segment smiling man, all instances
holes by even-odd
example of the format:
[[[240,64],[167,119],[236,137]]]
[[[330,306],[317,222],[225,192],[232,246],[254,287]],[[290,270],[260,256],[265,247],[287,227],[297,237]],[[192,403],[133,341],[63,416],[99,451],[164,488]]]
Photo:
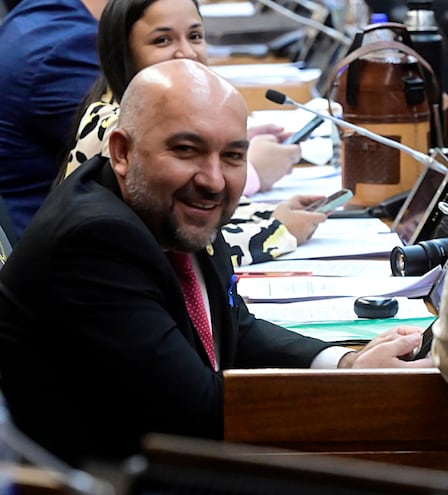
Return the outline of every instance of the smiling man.
[[[196,251],[213,242],[220,227],[229,222],[241,196],[246,181],[246,153],[248,146],[246,135],[246,124],[247,112],[244,100],[230,85],[217,78],[212,78],[205,89],[207,70],[202,76],[196,66],[197,79],[192,87],[173,92],[171,80],[167,78],[152,82],[153,88],[143,102],[137,88],[132,87],[127,95],[128,105],[120,110],[120,128],[114,133],[109,145],[116,174],[125,200],[149,227],[163,248],[180,251]],[[145,78],[143,74],[141,84],[149,83],[153,76],[150,71]],[[151,106],[151,117],[147,115],[146,105]],[[198,111],[204,101],[208,102]]]
[[[76,170],[50,194],[0,272],[0,383],[16,424],[28,435],[66,461],[76,465],[92,457],[121,459],[140,452],[141,438],[150,431],[213,438],[223,438],[223,393],[222,370],[233,368],[293,367],[414,367],[431,365],[430,359],[410,363],[397,359],[417,347],[422,339],[417,329],[403,328],[383,334],[358,353],[306,337],[253,317],[237,293],[228,247],[218,228],[230,217],[244,186],[246,169],[246,105],[240,93],[205,66],[189,60],[171,60],[143,70],[132,81],[123,97],[119,124],[110,137],[111,160],[97,156]]]

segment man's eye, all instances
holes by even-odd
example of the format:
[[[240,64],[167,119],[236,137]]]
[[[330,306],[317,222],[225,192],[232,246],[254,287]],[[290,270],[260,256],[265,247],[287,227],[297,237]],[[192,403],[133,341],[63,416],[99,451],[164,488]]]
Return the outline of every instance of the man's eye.
[[[190,145],[185,144],[181,144],[179,145],[173,146],[172,150],[177,153],[189,153],[194,151],[194,147]]]
[[[224,157],[233,162],[244,162],[246,159],[246,153],[242,152],[226,152],[228,153],[224,153]]]

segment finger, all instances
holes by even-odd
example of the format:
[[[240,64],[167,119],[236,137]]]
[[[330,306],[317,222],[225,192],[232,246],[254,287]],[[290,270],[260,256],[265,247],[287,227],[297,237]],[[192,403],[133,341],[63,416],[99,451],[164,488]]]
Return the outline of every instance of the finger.
[[[424,357],[426,358],[411,361],[407,361],[407,362],[403,361],[403,367],[410,368],[432,368],[435,366],[431,356]]]
[[[417,333],[401,336],[384,345],[389,345],[391,349],[395,356],[400,357],[414,354],[416,349],[420,348],[421,344],[421,334]]]
[[[403,326],[394,327],[385,331],[381,333],[378,337],[394,335],[409,335],[413,333],[421,333],[420,331],[416,332],[420,327],[409,326],[401,325]]]
[[[325,197],[324,195],[314,195],[310,196],[296,196],[292,198],[297,198],[301,203],[302,205],[307,206],[317,201],[322,201],[326,198]]]
[[[396,328],[390,329],[386,331],[379,335],[369,342],[366,345],[361,352],[369,350],[375,347],[383,345],[406,337],[401,335],[397,333]],[[406,351],[401,355],[404,355],[408,352]]]
[[[423,333],[424,329],[420,327],[408,326],[400,326],[396,328],[397,333],[401,335],[409,335],[415,333],[419,333],[419,334]]]
[[[259,141],[271,142],[277,145],[278,144],[275,136],[271,134],[261,133],[256,135],[251,139],[250,144],[253,145],[253,143],[257,143]]]
[[[288,145],[282,145],[282,148],[293,158],[300,158],[301,150],[299,145],[295,144],[292,144]]]
[[[255,136],[262,134],[278,134],[284,131],[284,128],[279,126],[275,124],[262,124],[264,125],[255,126],[248,129],[248,133],[249,139],[250,139]]]
[[[309,213],[312,223],[316,225],[324,222],[327,218],[327,216],[326,215],[322,213],[311,212],[307,212],[305,213]]]

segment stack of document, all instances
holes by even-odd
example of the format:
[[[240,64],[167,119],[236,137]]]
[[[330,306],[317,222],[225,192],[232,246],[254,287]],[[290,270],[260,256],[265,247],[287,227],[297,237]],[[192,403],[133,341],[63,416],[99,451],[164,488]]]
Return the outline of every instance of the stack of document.
[[[210,68],[229,81],[236,86],[253,85],[265,86],[266,88],[277,85],[312,82],[318,79],[320,75],[320,69],[302,69],[298,67],[293,63],[278,63],[268,64],[239,64],[233,65],[211,66]]]
[[[369,278],[352,276],[348,277],[329,277],[302,275],[292,275],[287,277],[277,276],[273,272],[265,276],[241,277],[238,282],[238,293],[249,302],[270,302],[283,303],[297,301],[321,299],[350,296],[354,297],[367,296],[402,296],[410,298],[421,298],[427,295],[442,271],[442,267],[438,265],[423,276],[407,277],[378,276]]]
[[[390,253],[394,247],[403,245],[399,237],[395,232],[391,232],[389,227],[383,222],[376,218],[339,218],[337,219],[328,219],[319,225],[313,236],[304,244],[298,247],[292,252],[280,256],[278,260],[313,259],[321,259],[343,257],[385,257],[389,259]]]
[[[440,265],[421,277],[385,277],[380,275],[368,278],[368,286],[365,277],[318,277],[306,275],[282,277],[272,272],[264,276],[260,274],[253,276],[241,276],[238,282],[238,292],[246,299],[249,310],[258,318],[265,319],[299,333],[332,342],[348,345],[365,343],[386,330],[399,326],[408,325],[426,328],[435,318],[428,309],[422,298],[428,294],[442,270]],[[357,317],[354,311],[354,301],[361,296],[378,296],[397,297],[400,311],[392,318],[382,319],[362,319]]]

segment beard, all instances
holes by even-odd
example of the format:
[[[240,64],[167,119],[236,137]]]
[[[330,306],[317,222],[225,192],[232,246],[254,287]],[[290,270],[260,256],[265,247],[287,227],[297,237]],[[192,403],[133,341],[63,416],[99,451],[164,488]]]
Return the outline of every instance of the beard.
[[[165,249],[187,252],[194,252],[202,249],[215,240],[220,227],[229,222],[235,208],[231,208],[228,194],[220,192],[219,197],[224,195],[223,202],[226,206],[220,218],[216,225],[195,225],[185,222],[181,223],[175,213],[175,196],[165,198],[160,188],[154,187],[143,173],[141,163],[135,162],[131,166],[125,179],[125,184],[128,195],[127,202],[136,213],[149,228],[161,246]],[[187,185],[175,193],[180,195],[187,194],[193,186]],[[203,191],[203,197],[209,199],[218,195]]]

